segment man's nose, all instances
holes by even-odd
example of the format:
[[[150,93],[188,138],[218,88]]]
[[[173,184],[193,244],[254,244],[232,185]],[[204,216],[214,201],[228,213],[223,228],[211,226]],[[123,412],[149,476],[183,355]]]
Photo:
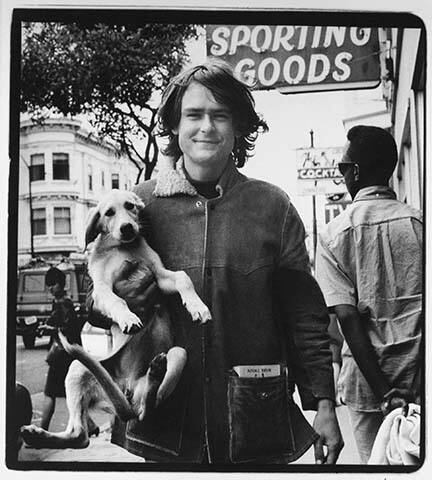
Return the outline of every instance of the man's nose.
[[[204,115],[202,119],[200,127],[201,131],[208,131],[213,129],[214,127],[214,123],[212,117],[209,115]]]

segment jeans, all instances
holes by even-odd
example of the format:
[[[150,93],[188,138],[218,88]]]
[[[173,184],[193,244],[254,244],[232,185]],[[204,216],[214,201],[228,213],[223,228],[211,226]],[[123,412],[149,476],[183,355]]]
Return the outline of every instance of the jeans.
[[[357,448],[360,458],[361,464],[367,464],[370,456],[377,433],[383,421],[384,417],[381,412],[366,412],[353,410],[349,407],[348,407],[350,419]]]

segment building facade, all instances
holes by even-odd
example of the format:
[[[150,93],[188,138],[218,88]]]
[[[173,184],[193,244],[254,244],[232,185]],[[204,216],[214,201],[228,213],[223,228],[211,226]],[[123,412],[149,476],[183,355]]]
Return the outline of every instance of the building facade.
[[[425,160],[424,156],[425,134],[425,73],[426,65],[425,32],[418,28],[388,28],[380,30],[382,61],[382,77],[381,88],[384,108],[367,114],[346,118],[343,123],[346,130],[357,124],[376,125],[386,129],[392,133],[397,144],[399,155],[398,164],[392,179],[392,185],[399,199],[419,209],[424,209],[424,170]]]
[[[80,254],[84,251],[85,225],[87,216],[90,208],[96,205],[103,194],[113,188],[130,189],[135,183],[138,172],[130,160],[123,156],[119,156],[114,147],[97,139],[86,131],[79,120],[61,118],[46,120],[43,125],[36,124],[29,120],[21,122],[20,131],[20,144],[18,232],[18,265],[25,263],[33,256],[40,256],[51,261]]]
[[[419,209],[424,209],[424,171],[425,159],[424,155],[425,137],[425,88],[426,46],[425,31],[420,29],[405,28],[403,29],[388,29],[387,34],[389,74],[390,85],[385,94],[391,115],[392,125],[392,132],[398,145],[399,155],[398,167],[393,177],[393,186],[399,199]]]

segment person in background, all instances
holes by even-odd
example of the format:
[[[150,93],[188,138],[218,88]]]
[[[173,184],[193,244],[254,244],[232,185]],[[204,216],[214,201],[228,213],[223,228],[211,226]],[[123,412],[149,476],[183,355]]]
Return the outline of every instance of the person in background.
[[[389,181],[396,166],[398,157],[396,144],[390,133],[379,127],[358,125],[350,129],[347,135],[348,140],[339,167],[353,202],[346,210],[328,224],[320,236],[317,251],[316,275],[328,307],[337,315],[345,341],[342,353],[342,367],[339,379],[343,400],[348,407],[361,462],[367,463],[376,435],[385,415],[393,409],[412,401],[419,402],[422,328],[422,302],[423,228],[421,211],[397,200],[395,193],[389,186]]]
[[[11,443],[11,450],[14,454],[14,458],[17,456],[23,444],[23,440],[20,431],[22,426],[30,424],[31,422],[33,411],[31,396],[29,390],[25,386],[16,381],[13,408],[11,408],[12,420],[12,429],[13,437]]]
[[[74,343],[82,345],[81,334],[83,323],[76,314],[72,300],[66,296],[65,289],[66,276],[59,268],[51,267],[47,272],[45,278],[45,282],[50,292],[53,296],[52,310],[46,325],[52,330],[52,343],[46,359],[49,367],[44,392],[45,397],[40,427],[48,431],[50,423],[55,410],[56,402],[56,398],[65,397],[65,378],[73,358],[65,351],[59,338],[58,332],[61,331],[70,343]],[[88,419],[89,435],[99,435],[99,429],[89,415]]]
[[[335,464],[343,444],[336,416],[331,356],[327,327],[329,320],[323,295],[310,273],[303,223],[287,194],[273,185],[245,177],[239,171],[252,152],[258,132],[268,128],[255,111],[253,97],[247,86],[236,79],[231,69],[224,62],[210,61],[180,73],[165,90],[159,110],[160,135],[168,137],[168,146],[164,152],[171,162],[158,176],[137,186],[135,191],[145,203],[146,240],[158,252],[167,269],[183,270],[190,276],[198,293],[211,311],[213,320],[201,326],[192,322],[177,295],[166,298],[176,334],[176,344],[186,348],[188,361],[177,389],[157,407],[154,417],[141,427],[137,422],[126,425],[118,421],[113,431],[113,442],[151,461],[228,465],[235,462],[232,446],[235,441],[228,422],[234,406],[227,399],[229,373],[234,366],[279,364],[287,360],[291,387],[297,383],[304,409],[317,411],[313,430],[290,397],[288,404],[292,423],[284,434],[294,434],[293,450],[285,455],[279,451],[267,452],[269,457],[254,462],[287,464],[300,456],[314,443],[316,463]],[[126,279],[115,286],[115,290],[134,310],[142,305],[140,280]],[[264,433],[251,443],[276,441],[276,424],[244,410],[244,426],[261,423]],[[246,450],[254,445],[246,442],[241,445]],[[145,274],[141,281],[148,284]]]

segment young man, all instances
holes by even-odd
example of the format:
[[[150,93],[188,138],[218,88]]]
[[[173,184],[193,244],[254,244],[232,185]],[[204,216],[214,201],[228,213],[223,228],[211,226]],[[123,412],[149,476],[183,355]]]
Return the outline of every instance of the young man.
[[[70,365],[73,360],[71,356],[66,352],[62,345],[58,335],[59,330],[63,333],[69,342],[81,345],[81,332],[83,324],[79,319],[76,314],[72,300],[66,296],[65,288],[66,276],[62,271],[55,267],[51,267],[47,272],[45,278],[45,283],[53,297],[52,309],[50,317],[47,321],[47,326],[52,329],[53,342],[47,356],[46,361],[49,366],[44,392],[45,398],[40,427],[45,430],[49,430],[49,425],[55,410],[56,402],[56,398],[61,397],[65,397],[65,379]],[[88,422],[90,435],[98,435],[99,429],[89,415]]]
[[[162,171],[157,178],[143,183],[134,190],[146,204],[147,240],[158,253],[167,268],[188,272],[198,293],[211,310],[213,321],[198,326],[192,322],[177,295],[168,298],[170,312],[176,331],[176,342],[186,349],[188,356],[187,366],[176,390],[156,410],[152,419],[117,426],[113,433],[113,441],[150,460],[164,462],[228,464],[236,461],[232,449],[235,433],[230,426],[232,404],[228,399],[228,379],[233,367],[244,365],[272,365],[287,361],[290,379],[297,383],[304,408],[317,410],[314,426],[316,434],[290,398],[287,407],[291,416],[292,445],[288,453],[270,452],[267,459],[256,459],[255,463],[288,463],[299,457],[315,442],[316,463],[335,463],[343,445],[334,407],[334,392],[328,332],[328,315],[319,287],[310,275],[308,257],[304,243],[304,227],[288,196],[275,186],[243,176],[238,172],[252,152],[258,131],[268,128],[255,111],[253,98],[247,87],[235,79],[228,65],[214,61],[187,70],[172,81],[164,94],[159,112],[161,135],[169,138],[165,154],[172,159],[172,166]],[[119,295],[125,297],[132,308],[139,306],[142,300],[136,286],[127,281],[115,287]],[[267,422],[265,440],[271,441],[280,419]],[[244,419],[246,424],[266,423],[258,414]],[[263,401],[269,397],[265,392],[261,392]],[[264,438],[254,438],[254,444]]]
[[[317,253],[317,278],[329,307],[336,313],[346,342],[342,352],[342,370],[339,378],[343,399],[349,408],[355,438],[362,463],[367,463],[376,435],[385,415],[391,410],[419,397],[420,346],[422,330],[422,219],[419,211],[397,200],[394,191],[387,185],[397,163],[397,151],[394,139],[386,130],[372,126],[355,126],[348,133],[344,156],[339,166],[353,201],[352,205],[330,223],[320,237]]]

